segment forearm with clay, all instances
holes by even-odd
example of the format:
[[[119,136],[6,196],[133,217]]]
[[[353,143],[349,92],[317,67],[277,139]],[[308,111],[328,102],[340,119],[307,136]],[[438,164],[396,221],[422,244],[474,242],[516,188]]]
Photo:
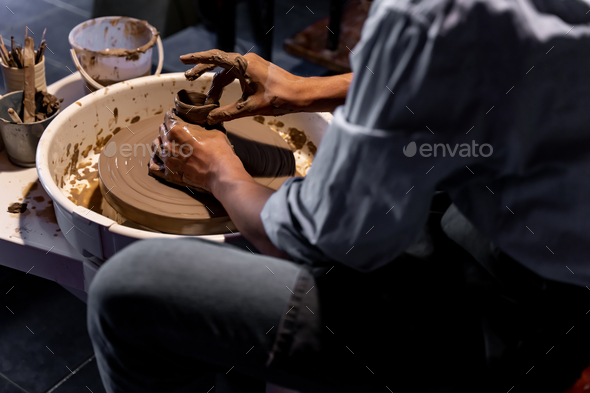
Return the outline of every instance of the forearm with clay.
[[[265,232],[261,219],[260,214],[266,202],[274,192],[274,190],[259,184],[241,167],[237,166],[233,167],[224,165],[225,169],[220,169],[215,175],[209,178],[209,186],[213,194],[222,204],[241,234],[257,248],[262,254],[286,259],[290,259],[288,255],[274,246]]]
[[[185,73],[186,79],[193,80],[199,78],[202,74],[217,67],[224,68],[213,77],[212,85],[205,104],[218,104],[224,88],[236,79],[240,81],[243,93],[239,101],[211,110],[207,120],[209,124],[213,124],[238,118],[257,115],[278,116],[290,113],[307,111],[312,112],[332,111],[338,106],[344,103],[353,74],[348,74],[329,77],[302,77],[296,76],[252,53],[243,56],[236,53],[228,53],[217,50],[212,50],[180,56],[181,61],[186,64],[197,64]]]

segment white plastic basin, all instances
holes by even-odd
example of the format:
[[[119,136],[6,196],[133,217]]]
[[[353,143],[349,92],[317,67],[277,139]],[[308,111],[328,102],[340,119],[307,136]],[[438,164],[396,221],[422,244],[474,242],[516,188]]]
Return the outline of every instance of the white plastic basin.
[[[159,237],[178,237],[180,236],[159,233],[120,224],[83,206],[78,206],[68,199],[68,184],[61,185],[61,179],[68,164],[71,160],[72,148],[76,143],[83,147],[95,141],[99,132],[101,138],[111,134],[116,127],[133,127],[131,120],[137,116],[143,119],[153,116],[163,116],[162,112],[173,106],[173,98],[177,91],[184,88],[200,91],[209,89],[213,73],[208,73],[192,83],[186,80],[181,72],[156,76],[148,76],[114,84],[84,97],[64,109],[47,128],[39,143],[36,159],[38,175],[42,185],[54,202],[55,213],[60,227],[68,241],[85,256],[105,260],[124,247],[139,239]],[[286,130],[291,127],[304,131],[308,139],[318,146],[325,130],[332,117],[329,113],[299,113],[274,118],[266,117],[265,124],[272,120],[280,120],[284,125],[280,130]],[[221,102],[222,105],[235,101],[241,94],[237,80],[225,89]],[[298,163],[310,154],[306,145],[303,149],[293,152]],[[220,234],[201,237],[217,241],[226,241],[231,235]],[[87,158],[79,157],[79,163],[88,160],[97,160],[98,156],[91,151]],[[117,108],[118,120],[115,124],[113,112]]]

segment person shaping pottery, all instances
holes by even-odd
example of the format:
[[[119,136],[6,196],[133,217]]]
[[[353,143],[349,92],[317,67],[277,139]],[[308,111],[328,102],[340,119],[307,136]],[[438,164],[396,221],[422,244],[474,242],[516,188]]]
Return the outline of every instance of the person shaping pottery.
[[[349,54],[354,75],[307,78],[295,76],[252,53],[242,55],[214,50],[181,56],[181,62],[197,65],[186,76],[197,79],[203,72],[222,66],[204,104],[217,105],[224,87],[237,77],[244,93],[237,103],[211,109],[206,118],[208,125],[252,115],[276,116],[299,111],[335,111],[307,177],[291,178],[276,192],[254,182],[227,142],[224,133],[185,123],[166,122],[162,142],[189,143],[194,154],[170,165],[192,183],[209,191],[221,202],[242,235],[252,244],[246,249],[194,238],[143,240],[130,245],[101,267],[89,290],[88,325],[106,392],[264,392],[266,382],[303,392],[548,392],[563,392],[590,362],[588,302],[590,239],[590,187],[583,179],[590,169],[588,68],[590,56],[585,48],[590,35],[586,3],[579,1],[420,0],[412,1],[375,0],[358,43]]]
[[[180,90],[175,99],[175,108],[168,110],[164,116],[164,122],[159,128],[159,135],[152,143],[152,149],[154,153],[149,163],[149,170],[151,175],[177,185],[194,189],[200,192],[209,193],[211,192],[200,183],[195,183],[190,176],[191,172],[185,172],[185,162],[191,158],[192,146],[185,144],[179,146],[176,142],[176,134],[169,135],[171,129],[181,129],[189,133],[191,139],[196,140],[202,137],[193,135],[193,132],[200,133],[207,130],[216,132],[201,134],[207,137],[218,136],[220,131],[225,137],[225,141],[232,149],[240,160],[245,170],[253,177],[264,177],[268,179],[284,176],[293,176],[296,170],[294,156],[290,150],[278,148],[272,138],[266,138],[258,142],[227,133],[221,122],[211,125],[207,124],[208,115],[213,109],[218,108],[219,104],[205,104],[206,94],[184,90]],[[260,127],[268,134],[272,135],[284,143],[282,139],[271,131]]]
[[[185,166],[190,157],[190,149],[187,144],[181,146],[170,142],[178,139],[176,132],[180,129],[187,133],[196,141],[196,137],[192,133],[202,134],[204,138],[217,136],[221,132],[225,137],[227,145],[232,146],[223,127],[219,124],[213,127],[207,127],[207,116],[210,111],[219,105],[204,105],[199,99],[202,94],[194,92],[189,93],[185,90],[181,90],[175,100],[176,108],[165,112],[164,122],[159,129],[159,135],[152,143],[152,150],[154,154],[149,164],[149,171],[154,176],[180,186],[188,186],[201,192],[210,193],[209,189],[201,183],[194,182],[192,176],[185,175]],[[191,107],[186,110],[186,105],[178,101],[182,97],[195,105],[194,111],[190,111]],[[170,130],[174,130],[173,134],[169,136]],[[188,95],[196,96],[191,100]],[[202,132],[216,130],[219,132]]]

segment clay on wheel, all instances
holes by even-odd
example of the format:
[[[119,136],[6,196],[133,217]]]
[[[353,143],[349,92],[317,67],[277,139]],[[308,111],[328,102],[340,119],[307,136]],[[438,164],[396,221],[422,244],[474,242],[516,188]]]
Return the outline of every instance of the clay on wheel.
[[[197,192],[188,188],[166,183],[149,175],[147,168],[152,153],[151,144],[162,121],[161,115],[140,121],[134,124],[134,135],[124,128],[114,136],[100,155],[99,164],[100,185],[103,196],[110,205],[122,215],[135,222],[149,228],[166,233],[193,235],[220,234],[234,231],[235,227],[221,205],[214,197]],[[285,141],[276,133],[269,128],[248,118],[244,118],[225,123],[228,137],[245,167],[258,183],[277,189],[287,179],[295,174],[295,162],[293,154]],[[121,149],[127,143],[131,148]]]
[[[206,98],[205,94],[193,91],[189,91],[184,89],[178,92],[175,98],[175,106],[177,115],[187,122],[195,124],[206,124],[209,112],[220,106],[217,104],[204,105]]]

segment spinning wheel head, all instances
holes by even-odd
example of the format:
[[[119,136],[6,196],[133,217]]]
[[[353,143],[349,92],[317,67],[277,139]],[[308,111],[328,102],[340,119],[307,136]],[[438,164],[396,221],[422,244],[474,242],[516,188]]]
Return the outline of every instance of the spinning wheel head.
[[[120,214],[130,220],[154,230],[168,233],[192,235],[220,234],[235,230],[235,227],[221,204],[212,196],[203,194],[188,188],[171,185],[148,175],[148,165],[152,154],[151,145],[158,132],[158,128],[162,121],[161,115],[134,123],[134,134],[124,129],[114,136],[102,152],[99,159],[99,174],[101,191],[106,201]],[[295,174],[295,160],[292,152],[287,144],[278,134],[267,127],[249,119],[245,118],[225,123],[228,137],[247,170],[257,182],[277,190],[285,180]]]

